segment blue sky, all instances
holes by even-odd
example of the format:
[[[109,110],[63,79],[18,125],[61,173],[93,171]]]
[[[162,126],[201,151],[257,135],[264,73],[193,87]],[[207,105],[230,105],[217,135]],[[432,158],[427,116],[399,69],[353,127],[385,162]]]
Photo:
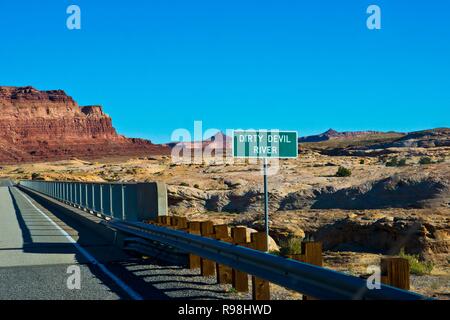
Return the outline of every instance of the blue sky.
[[[413,1],[401,0],[311,0],[307,1],[289,0],[130,0],[126,1],[60,0],[0,1],[0,85],[31,85],[39,89],[63,89],[82,105],[101,104],[112,117],[114,125],[120,133],[130,136],[149,138],[156,142],[167,142],[175,128],[193,129],[193,120],[203,120],[203,128],[272,128],[298,130],[301,135],[319,133],[331,127],[337,130],[385,130],[410,131],[434,127],[450,126],[450,2],[446,0]],[[382,12],[382,30],[371,31],[366,28],[366,9],[371,4],[380,5]],[[71,4],[79,5],[82,12],[82,30],[66,29],[66,8]]]

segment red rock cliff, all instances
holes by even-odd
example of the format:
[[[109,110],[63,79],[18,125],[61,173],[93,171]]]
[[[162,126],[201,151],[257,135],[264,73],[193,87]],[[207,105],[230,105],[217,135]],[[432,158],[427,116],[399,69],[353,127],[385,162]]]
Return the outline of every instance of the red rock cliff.
[[[153,144],[149,141],[140,139],[129,139],[117,134],[113,127],[111,118],[103,112],[101,106],[91,106],[79,107],[75,101],[62,90],[40,91],[30,87],[0,87],[0,163],[8,163],[51,160],[65,159],[73,157],[86,158],[98,158],[108,156],[136,156],[154,154],[165,154],[169,152],[167,148]]]

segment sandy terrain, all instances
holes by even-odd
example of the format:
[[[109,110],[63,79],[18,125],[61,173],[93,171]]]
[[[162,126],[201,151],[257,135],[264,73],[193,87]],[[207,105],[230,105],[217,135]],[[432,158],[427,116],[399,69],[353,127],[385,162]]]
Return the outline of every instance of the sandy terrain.
[[[303,152],[297,160],[281,160],[279,172],[269,177],[271,220],[271,236],[278,242],[290,236],[312,236],[324,242],[326,267],[356,274],[363,274],[368,265],[377,264],[383,254],[397,254],[402,247],[426,260],[433,261],[435,267],[429,276],[412,276],[413,290],[442,298],[448,298],[450,273],[449,263],[450,233],[450,198],[446,188],[450,182],[450,148],[416,148],[394,153],[398,157],[407,159],[407,166],[388,167],[385,163],[388,157],[327,156],[311,150]],[[0,178],[31,179],[90,181],[163,181],[168,184],[170,209],[172,213],[185,215],[193,219],[207,219],[238,225],[245,225],[257,229],[262,227],[262,180],[260,164],[247,164],[243,161],[225,164],[210,159],[203,164],[173,164],[169,156],[89,161],[73,160],[34,164],[6,165],[0,167]],[[339,165],[352,170],[351,177],[335,177]],[[417,162],[426,154],[436,163],[423,165]],[[373,197],[387,200],[378,207],[371,202]],[[401,186],[408,188],[406,192],[398,194]],[[362,199],[349,202],[347,198],[357,198],[362,195]],[[361,203],[370,204],[367,208],[361,207]],[[405,228],[414,232],[404,234]],[[343,199],[334,202],[329,199]]]

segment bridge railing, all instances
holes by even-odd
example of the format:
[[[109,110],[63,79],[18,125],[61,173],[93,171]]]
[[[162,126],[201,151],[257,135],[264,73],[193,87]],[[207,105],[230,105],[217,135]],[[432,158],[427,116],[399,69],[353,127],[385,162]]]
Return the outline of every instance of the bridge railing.
[[[21,180],[18,185],[79,208],[113,218],[128,221],[139,221],[155,219],[159,216],[163,216],[167,215],[167,192],[166,185],[160,182],[140,183],[95,183],[59,181]]]
[[[367,280],[310,264],[284,258],[246,247],[194,234],[157,225],[138,222],[130,222],[118,221],[114,220],[102,223],[109,227],[141,239],[162,243],[186,252],[192,253],[201,257],[252,275],[317,299],[349,300],[421,300],[427,298],[418,294],[383,284],[377,289],[368,289]]]
[[[243,246],[214,239],[180,230],[175,230],[162,226],[141,222],[148,220],[157,221],[156,216],[167,214],[167,195],[165,185],[156,183],[93,183],[71,182],[41,181],[21,181],[19,186],[35,191],[71,205],[112,217],[101,222],[106,226],[133,237],[127,240],[140,239],[147,243],[158,242],[185,252],[190,253],[279,285],[300,292],[305,295],[319,299],[374,299],[403,300],[419,300],[427,298],[418,294],[408,291],[381,284],[379,289],[368,289],[367,280],[310,264],[280,257]],[[149,207],[148,204],[157,204],[158,209]]]

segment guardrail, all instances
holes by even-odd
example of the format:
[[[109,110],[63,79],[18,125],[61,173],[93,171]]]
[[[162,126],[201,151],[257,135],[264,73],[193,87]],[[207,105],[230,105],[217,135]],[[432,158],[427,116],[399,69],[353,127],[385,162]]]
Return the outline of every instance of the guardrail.
[[[277,256],[242,246],[186,232],[136,221],[155,220],[157,216],[167,212],[167,197],[165,185],[158,184],[122,183],[115,184],[105,183],[95,183],[40,181],[21,181],[20,185],[56,199],[93,212],[99,212],[111,218],[102,222],[105,226],[150,242],[158,242],[218,263],[299,292],[305,295],[319,299],[330,299],[339,300],[356,299],[379,300],[423,300],[428,298],[412,292],[381,284],[379,289],[368,289],[366,280],[353,276],[298,261]],[[146,206],[154,201],[159,205],[157,211],[152,211]],[[159,207],[162,202],[164,206]]]
[[[31,180],[26,180],[18,182],[20,186],[36,191],[48,196],[76,207],[116,219],[130,221],[140,221],[148,219],[155,219],[159,216],[163,216],[167,215],[167,194],[166,185],[160,182],[142,183],[96,183],[74,182],[45,181]]]
[[[364,279],[316,266],[285,258],[248,248],[213,239],[200,236],[181,231],[139,222],[127,222],[113,220],[103,222],[107,227],[151,241],[156,241],[205,258],[255,276],[306,295],[320,299],[345,300],[349,299],[388,300],[422,300],[427,298],[418,294],[381,284],[380,289],[369,290]]]

